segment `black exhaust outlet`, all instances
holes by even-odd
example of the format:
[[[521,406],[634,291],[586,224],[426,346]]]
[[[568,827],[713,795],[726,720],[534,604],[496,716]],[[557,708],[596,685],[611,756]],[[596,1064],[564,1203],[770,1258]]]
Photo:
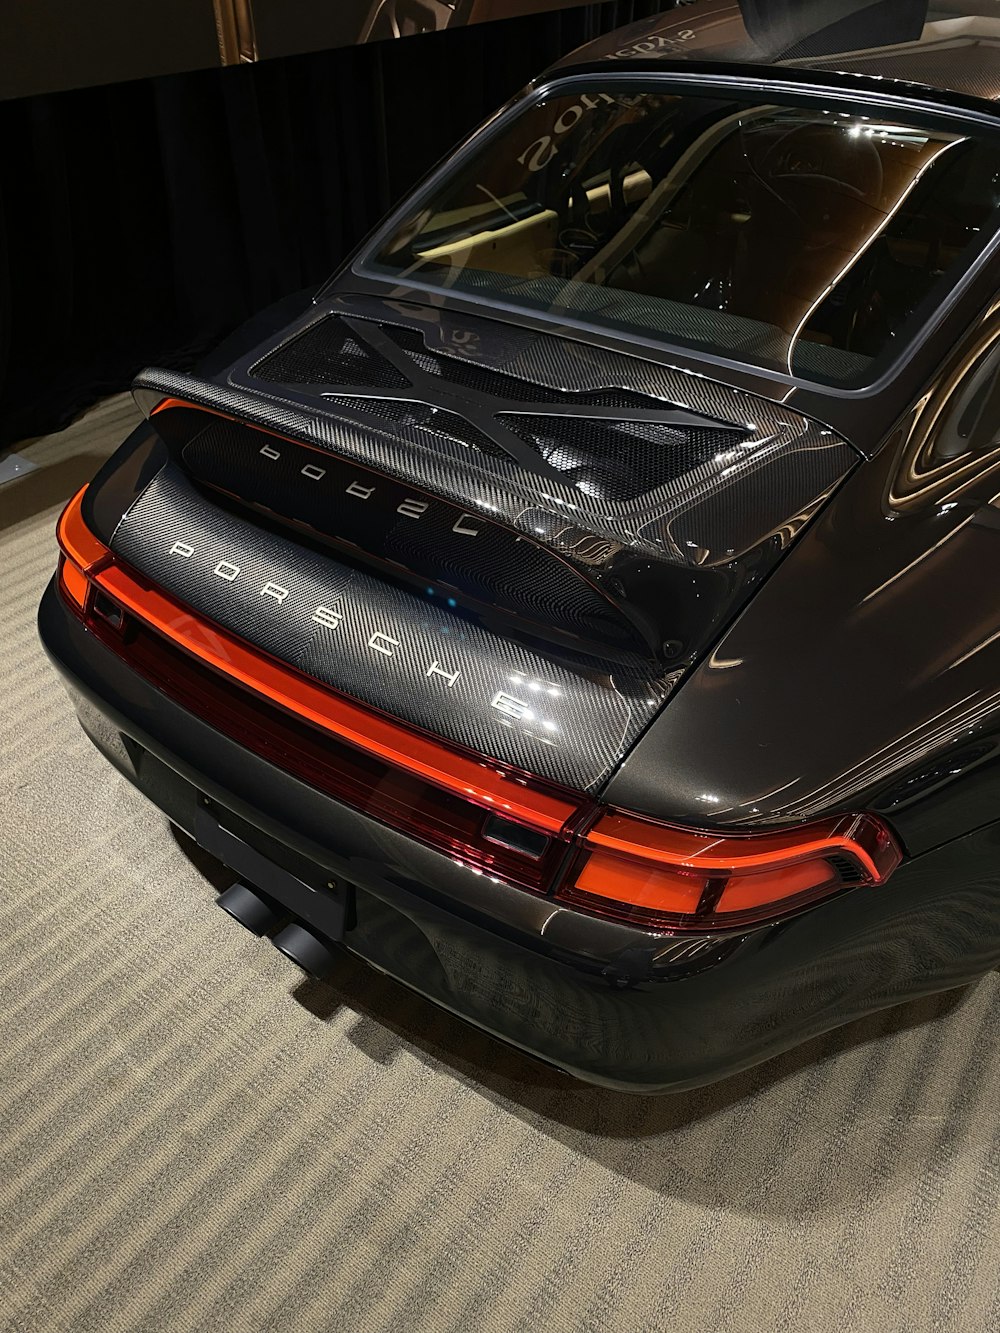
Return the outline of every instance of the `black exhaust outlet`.
[[[307,927],[293,922],[285,927],[273,937],[273,945],[315,979],[322,980],[330,974],[337,960],[337,955],[332,945]]]
[[[224,891],[216,900],[217,904],[249,930],[259,936],[264,934],[277,925],[286,914],[265,898],[241,882],[237,882]]]

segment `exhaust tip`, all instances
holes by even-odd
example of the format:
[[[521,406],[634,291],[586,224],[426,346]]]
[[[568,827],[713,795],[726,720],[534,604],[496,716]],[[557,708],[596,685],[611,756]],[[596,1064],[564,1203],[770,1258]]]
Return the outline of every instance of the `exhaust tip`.
[[[224,891],[216,900],[216,904],[253,933],[260,936],[268,932],[281,920],[284,913],[277,909],[267,900],[241,882],[237,882]]]
[[[291,923],[275,935],[272,941],[276,948],[315,979],[322,980],[331,973],[337,960],[337,955],[333,946],[308,928],[298,923]]]

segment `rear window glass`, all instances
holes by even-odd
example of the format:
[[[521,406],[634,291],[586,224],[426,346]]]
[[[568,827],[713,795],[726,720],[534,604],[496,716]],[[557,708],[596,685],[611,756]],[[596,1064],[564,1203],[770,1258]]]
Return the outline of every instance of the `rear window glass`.
[[[1000,206],[1000,144],[997,140],[820,107],[764,104],[616,85],[547,97],[527,107],[468,159],[458,162],[366,261],[379,273],[572,317],[827,384],[857,386],[868,382],[905,346],[995,230]]]

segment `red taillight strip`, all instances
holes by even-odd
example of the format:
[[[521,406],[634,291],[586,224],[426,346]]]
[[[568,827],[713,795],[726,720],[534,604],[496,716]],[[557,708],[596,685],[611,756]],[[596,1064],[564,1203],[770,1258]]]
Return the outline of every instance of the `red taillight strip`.
[[[898,865],[902,854],[888,827],[873,814],[846,814],[791,829],[765,833],[728,833],[721,835],[659,823],[615,810],[605,812],[582,838],[584,849],[570,878],[557,888],[557,897],[576,906],[642,924],[671,929],[725,929],[775,920],[848,887],[882,885]]]
[[[95,571],[112,558],[110,550],[92,533],[82,516],[82,500],[87,488],[86,484],[73,497],[59,518],[57,526],[57,539],[65,556],[85,574]]]
[[[167,594],[131,573],[88,529],[81,513],[82,490],[70,503],[59,522],[58,539],[67,558],[88,571],[93,582],[137,618],[204,663],[293,714],[400,769],[477,804],[550,834],[558,834],[576,814],[582,803],[541,788],[490,765],[488,761],[473,759],[416,731],[393,722],[317,684],[194,613]]]
[[[460,751],[335,693],[194,613],[124,565],[88,529],[81,511],[82,490],[69,503],[58,524],[61,587],[85,623],[142,675],[176,697],[209,707],[208,720],[244,713],[232,734],[252,749],[386,823],[533,892],[551,892],[568,906],[658,930],[731,930],[778,920],[846,887],[883,884],[903,857],[891,830],[873,814],[844,814],[803,826],[767,832],[718,834],[664,823],[616,809],[597,810],[585,795],[563,790]],[[491,846],[477,809],[496,812],[558,839],[532,869]],[[97,588],[133,617],[131,634],[93,600]],[[426,783],[450,795],[436,798],[441,808],[429,816],[420,790],[403,791],[404,783]],[[559,876],[556,867],[570,847],[576,848]],[[227,678],[245,688],[239,692],[220,684]],[[181,679],[197,668],[201,680]],[[206,684],[218,680],[214,697]]]
[[[59,563],[59,578],[60,584],[65,594],[81,612],[85,609],[91,584],[87,576],[67,557],[62,556]]]
[[[586,836],[586,843],[612,852],[662,864],[676,870],[688,870],[708,876],[753,874],[815,857],[845,854],[857,860],[874,883],[881,882],[882,874],[868,850],[865,840],[859,836],[869,816],[848,815],[816,825],[768,833],[717,835],[665,825],[614,810],[604,814]]]

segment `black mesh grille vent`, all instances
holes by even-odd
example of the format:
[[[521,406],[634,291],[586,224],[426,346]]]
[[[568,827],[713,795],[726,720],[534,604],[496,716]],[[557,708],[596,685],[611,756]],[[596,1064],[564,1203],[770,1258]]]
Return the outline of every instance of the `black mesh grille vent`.
[[[340,318],[329,316],[255,364],[249,374],[271,382],[322,386],[407,388],[410,381],[375,350],[362,345]],[[386,325],[372,325],[391,339],[418,369],[453,386],[464,387],[510,403],[564,404],[646,410],[664,406],[662,399],[620,388],[607,388],[585,392],[562,391],[452,356],[429,352],[417,331]],[[326,401],[350,403],[349,396],[327,394]],[[720,424],[719,431],[744,433],[741,427]]]
[[[863,882],[864,876],[859,866],[850,858],[838,855],[834,855],[827,858],[837,871],[842,882],[846,885],[853,885]]]
[[[338,406],[351,410],[347,419],[355,419],[354,414],[359,413],[370,418],[392,422],[396,427],[410,427],[422,436],[430,435],[436,440],[443,440],[495,457],[505,456],[505,451],[484,433],[458,415],[422,402],[403,399],[372,399],[356,398],[346,395],[324,394],[324,402],[334,408]]]
[[[726,430],[675,428],[656,422],[620,422],[571,417],[501,414],[498,419],[534,447],[548,464],[566,475],[567,480],[589,495],[617,500],[631,499],[662,484],[667,459],[671,475],[686,473],[734,445],[734,435]]]
[[[577,395],[564,394],[541,385],[480,366],[472,362],[428,352],[419,334],[398,328],[385,330],[415,364],[426,373],[436,376],[448,384],[481,392],[497,398],[510,401],[547,404],[565,401],[580,401]]]
[[[382,326],[383,330],[417,366],[426,373],[435,375],[450,385],[472,389],[498,399],[513,402],[650,409],[664,405],[660,400],[646,395],[616,388],[585,392],[565,392],[484,367],[468,360],[433,353],[427,350],[420,334],[403,328]]]
[[[553,475],[595,499],[630,501],[727,453],[747,435],[746,427],[725,423],[649,420],[649,413],[687,415],[660,398],[618,387],[568,392],[454,356],[427,350],[421,331],[360,320],[352,324],[331,315],[256,364],[251,373],[273,382],[311,385],[321,394],[327,411],[364,425],[365,420],[385,422],[399,438],[454,454],[455,446],[493,457],[518,457],[522,464]],[[386,397],[368,398],[353,395],[352,388],[384,389]],[[588,408],[621,413],[628,419],[585,415]],[[434,387],[432,380],[451,390],[436,407]],[[553,415],[516,409],[531,405],[552,410]]]
[[[370,399],[338,394],[327,393],[323,395],[325,403],[332,408],[338,406],[350,409],[351,413],[363,413],[400,424],[411,424],[415,421],[424,422],[431,410],[428,406],[404,399]]]
[[[271,382],[297,384],[349,384],[378,388],[405,388],[408,382],[401,373],[375,351],[357,341],[343,322],[337,319],[326,318],[261,360],[252,369],[251,374]]]

